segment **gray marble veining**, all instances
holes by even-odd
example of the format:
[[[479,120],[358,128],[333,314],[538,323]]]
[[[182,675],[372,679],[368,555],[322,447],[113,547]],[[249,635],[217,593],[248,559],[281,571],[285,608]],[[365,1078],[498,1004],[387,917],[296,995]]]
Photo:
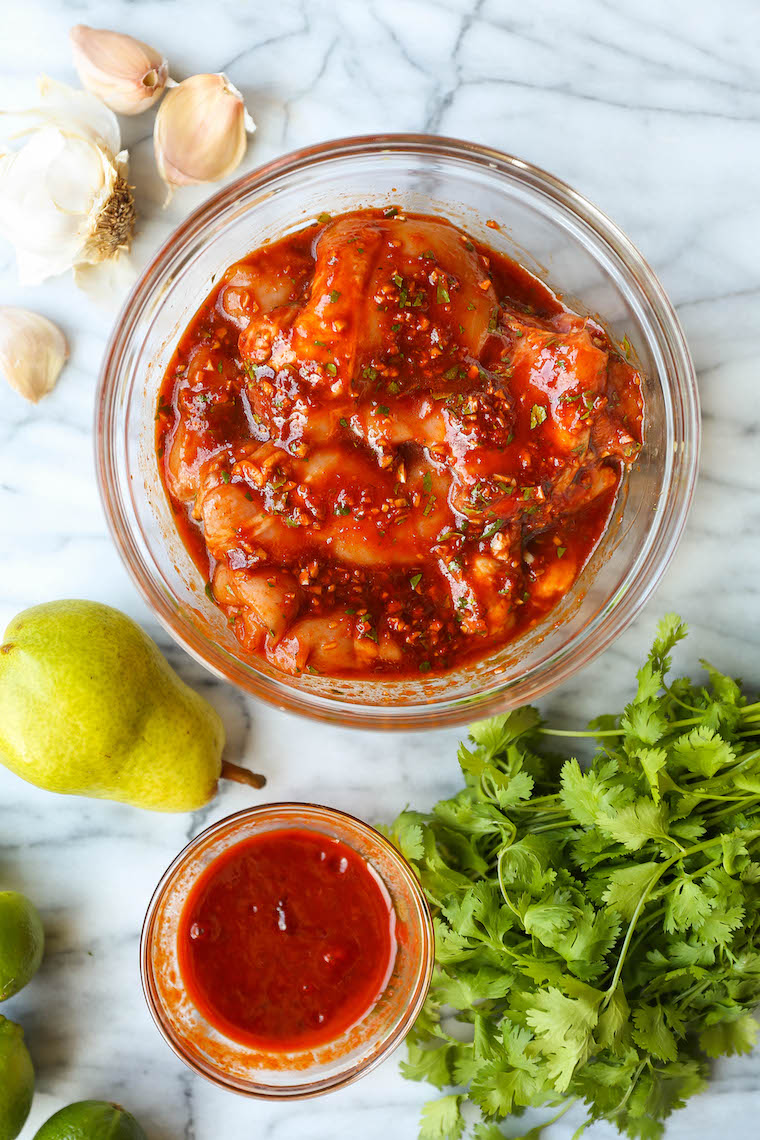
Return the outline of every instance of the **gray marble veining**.
[[[760,680],[760,412],[757,347],[760,342],[760,89],[760,7],[752,0],[694,4],[693,0],[541,0],[519,5],[508,0],[280,0],[275,6],[258,0],[26,0],[5,5],[0,53],[0,98],[42,72],[73,82],[66,37],[75,21],[126,30],[166,50],[175,76],[224,69],[245,93],[259,126],[244,164],[250,168],[281,152],[328,137],[395,130],[439,132],[480,141],[525,157],[568,180],[616,220],[655,267],[679,312],[697,365],[704,413],[704,445],[700,483],[684,541],[658,592],[634,625],[605,655],[545,702],[568,723],[624,696],[659,613],[674,608],[685,616],[694,633],[677,660],[691,670],[704,655],[730,671]],[[186,1071],[156,1033],[142,1001],[137,966],[138,933],[147,901],[166,864],[200,827],[248,803],[244,789],[226,787],[209,811],[195,817],[156,817],[117,805],[51,797],[0,771],[0,884],[27,891],[42,908],[50,941],[39,977],[2,1011],[23,1022],[38,1072],[38,1093],[23,1140],[58,1106],[89,1095],[123,1101],[141,1118],[153,1140],[337,1140],[413,1139],[426,1088],[401,1080],[395,1058],[349,1089],[314,1102],[273,1105],[227,1096]],[[0,246],[0,303],[35,306],[63,325],[73,356],[56,392],[36,409],[5,391],[0,416],[0,622],[34,601],[79,595],[115,604],[145,624],[182,674],[218,706],[229,731],[231,754],[268,773],[270,798],[319,799],[372,819],[388,819],[406,801],[423,806],[456,787],[455,732],[388,737],[304,724],[221,686],[170,643],[143,607],[108,538],[94,480],[91,434],[94,381],[111,320],[61,277],[33,291],[17,287],[11,249]],[[755,1140],[760,1112],[760,1055],[721,1063],[710,1091],[672,1119],[666,1136]],[[150,115],[122,122],[143,222],[136,255],[143,260],[207,191],[184,190],[162,211],[163,189],[154,171]],[[546,1140],[569,1140],[580,1116],[553,1125]],[[588,1140],[607,1140],[613,1133],[597,1126]]]

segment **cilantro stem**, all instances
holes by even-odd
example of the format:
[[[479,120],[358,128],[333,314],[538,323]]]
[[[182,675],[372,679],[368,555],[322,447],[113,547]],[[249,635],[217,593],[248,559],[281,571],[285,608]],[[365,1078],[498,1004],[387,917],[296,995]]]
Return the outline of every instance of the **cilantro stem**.
[[[539,1126],[540,1130],[546,1129],[557,1121],[577,1103],[578,1098],[574,1097],[565,1101],[565,1102],[556,1114],[548,1120]]]
[[[590,738],[621,737],[629,734],[625,728],[593,731],[593,730],[580,731],[576,730],[570,730],[550,729],[542,726],[537,728],[536,732],[544,735],[573,738]],[[704,724],[704,715],[695,717],[670,722],[670,729],[681,728]],[[744,713],[755,706],[745,706],[741,711],[743,720],[751,724],[755,723],[755,717],[744,717]],[[760,730],[760,716],[757,721],[759,732]],[[753,731],[749,735],[756,735]],[[760,710],[760,701],[757,706]]]
[[[742,802],[753,798],[745,793],[741,795],[733,796],[727,796],[714,793],[708,790],[700,792],[698,786],[688,787],[685,788],[674,783],[673,789],[685,796],[693,797],[700,800],[713,801]]]
[[[695,706],[688,704],[676,695],[669,686],[662,681],[662,688],[669,698],[678,704],[683,708],[694,713],[700,713],[701,710]]]
[[[733,806],[713,814],[710,821],[712,822],[726,815],[734,813],[737,809]],[[753,802],[760,802],[760,795],[749,796],[745,803],[747,805]]]
[[[646,920],[642,925],[635,940],[632,944],[632,949],[637,948],[642,941],[647,937],[654,922],[663,917],[666,912],[666,906],[661,906],[646,916]],[[695,879],[707,873],[722,863],[722,856],[705,864],[692,873],[691,878]],[[663,889],[659,897],[661,898],[677,886],[679,880],[675,880]],[[644,985],[643,992],[647,991],[649,987]]]
[[[566,818],[565,820],[530,828],[530,834],[537,834],[549,831],[565,829],[572,825]]]
[[[647,1064],[646,1057],[639,1065],[636,1070],[626,1092],[618,1105],[607,1114],[608,1119],[612,1120],[614,1116],[618,1114],[625,1106],[633,1092],[643,1071]]]
[[[636,926],[642,911],[647,902],[654,887],[665,872],[678,862],[691,855],[707,849],[722,841],[722,836],[718,836],[686,849],[665,862],[655,871],[641,895],[629,924],[612,980],[606,991],[602,1004],[602,1009],[606,1008],[618,984]]]
[[[579,738],[594,738],[614,736],[622,736],[626,734],[623,729],[595,731],[582,731],[550,729],[541,727],[535,730],[541,734],[560,737]]]
[[[508,894],[504,883],[502,871],[502,857],[512,844],[502,846],[497,861],[497,876],[500,890],[506,904],[522,924],[522,917],[519,912],[514,906],[511,901]]]

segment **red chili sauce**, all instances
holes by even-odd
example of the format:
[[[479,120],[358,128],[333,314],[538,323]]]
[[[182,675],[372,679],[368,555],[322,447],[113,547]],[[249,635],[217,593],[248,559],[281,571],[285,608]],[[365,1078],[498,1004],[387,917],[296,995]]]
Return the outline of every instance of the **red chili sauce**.
[[[243,648],[287,673],[311,672],[339,676],[408,676],[450,670],[499,648],[539,621],[569,591],[604,532],[625,467],[641,447],[642,402],[640,377],[595,321],[575,314],[525,270],[440,218],[404,215],[393,209],[325,218],[248,256],[225,272],[184,333],[162,385],[157,413],[157,447],[162,473],[184,539]]]
[[[179,968],[190,999],[208,1022],[231,1039],[265,1050],[284,1052],[312,1048],[333,1041],[370,1011],[387,984],[396,955],[395,917],[391,901],[376,874],[351,846],[325,835],[300,828],[267,832],[239,843],[212,862],[193,887],[181,914],[178,936]]]

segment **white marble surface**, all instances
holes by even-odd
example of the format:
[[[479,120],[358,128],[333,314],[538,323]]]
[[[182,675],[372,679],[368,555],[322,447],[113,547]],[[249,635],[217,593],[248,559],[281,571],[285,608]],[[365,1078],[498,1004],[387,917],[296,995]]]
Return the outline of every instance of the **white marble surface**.
[[[65,35],[75,21],[128,30],[166,50],[176,76],[223,69],[246,94],[259,125],[246,166],[310,142],[353,133],[419,129],[469,138],[509,150],[553,171],[587,194],[625,229],[656,269],[680,313],[699,372],[705,433],[701,480],[685,540],[659,591],[635,625],[599,661],[546,702],[559,714],[576,719],[625,693],[658,614],[677,607],[694,631],[678,661],[692,668],[701,655],[760,683],[760,539],[759,365],[760,325],[760,9],[754,0],[535,0],[520,4],[507,0],[204,0],[5,0],[0,41],[0,94],[5,95],[40,71],[73,82]],[[344,1140],[413,1139],[426,1088],[400,1079],[395,1058],[351,1088],[314,1102],[272,1105],[226,1095],[186,1071],[155,1031],[141,997],[137,959],[138,933],[147,901],[161,872],[189,836],[250,801],[246,791],[227,787],[209,809],[192,817],[159,817],[116,805],[50,796],[0,770],[0,885],[25,890],[41,906],[48,934],[47,958],[37,979],[2,1011],[23,1023],[38,1072],[38,1093],[23,1140],[54,1110],[72,1100],[91,1096],[117,1099],[134,1109],[153,1140]],[[310,725],[264,707],[215,682],[166,639],[143,607],[107,536],[94,478],[91,431],[94,382],[110,321],[63,277],[32,291],[17,288],[11,249],[0,247],[0,303],[29,304],[59,321],[70,339],[73,356],[56,392],[36,409],[3,390],[0,412],[0,623],[28,604],[63,596],[97,598],[125,609],[155,635],[180,673],[207,694],[226,719],[231,754],[268,773],[270,798],[318,799],[374,819],[389,819],[406,802],[424,807],[456,786],[455,732],[385,737]],[[760,1112],[760,1055],[721,1065],[710,1091],[671,1121],[668,1140],[729,1134],[736,1140],[755,1140]],[[143,258],[205,193],[180,193],[165,213],[152,165],[149,116],[125,124],[143,226],[137,252]],[[575,1126],[566,1120],[548,1130],[547,1140],[568,1140]],[[589,1131],[589,1140],[612,1135],[602,1127]]]

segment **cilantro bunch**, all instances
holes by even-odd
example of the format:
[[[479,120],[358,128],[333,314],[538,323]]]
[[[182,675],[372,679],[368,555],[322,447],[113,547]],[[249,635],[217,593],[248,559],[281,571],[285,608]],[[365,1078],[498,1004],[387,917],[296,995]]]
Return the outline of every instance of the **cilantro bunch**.
[[[404,1075],[444,1087],[464,1088],[425,1105],[420,1135],[423,1140],[457,1140],[465,1133],[464,1102],[474,1102],[483,1118],[473,1131],[478,1140],[499,1140],[498,1122],[531,1106],[550,1105],[563,1111],[578,1099],[586,1104],[587,1123],[605,1119],[629,1137],[653,1140],[663,1134],[663,1120],[706,1084],[709,1058],[751,1050],[759,1027],[750,1014],[760,997],[760,702],[750,703],[739,684],[705,664],[709,684],[666,680],[672,647],[687,633],[679,618],[671,614],[662,621],[646,664],[639,670],[636,696],[619,716],[601,715],[584,734],[545,728],[537,712],[528,706],[471,727],[472,748],[462,745],[458,755],[466,786],[453,798],[439,802],[428,816],[405,810],[392,826],[393,839],[414,865],[435,914],[437,966],[429,999],[410,1037]],[[554,755],[546,746],[556,736],[588,736],[598,743],[590,769]]]

